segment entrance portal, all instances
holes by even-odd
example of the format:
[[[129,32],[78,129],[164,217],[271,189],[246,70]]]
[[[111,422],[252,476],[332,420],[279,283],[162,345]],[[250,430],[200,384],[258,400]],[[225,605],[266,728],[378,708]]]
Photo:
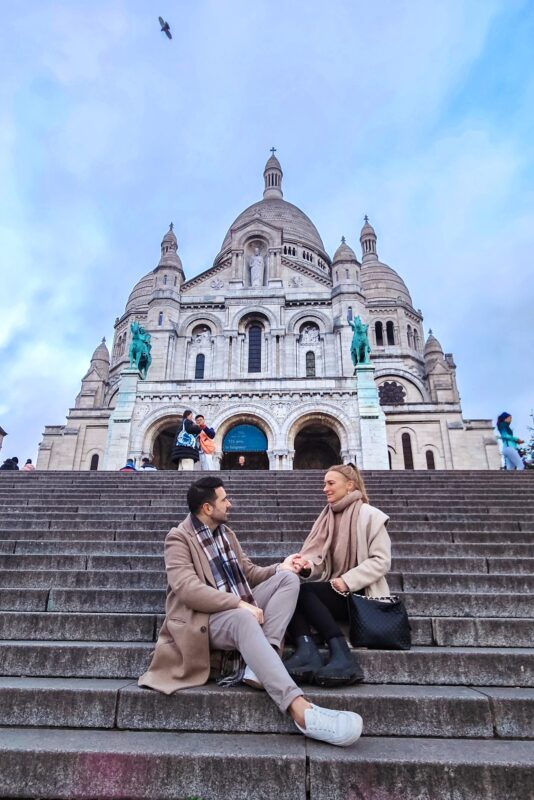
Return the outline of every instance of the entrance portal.
[[[178,424],[174,424],[172,427],[168,427],[159,432],[154,443],[153,450],[153,462],[158,470],[176,470],[176,465],[171,460],[171,455],[174,444]]]
[[[235,470],[250,469],[259,470],[269,469],[269,463],[267,455],[267,439],[263,431],[257,426],[250,424],[239,424],[230,429],[223,438],[221,469]]]
[[[341,463],[340,446],[339,436],[329,427],[320,423],[310,423],[301,429],[295,438],[295,454],[293,464],[293,469],[326,469],[331,466]]]

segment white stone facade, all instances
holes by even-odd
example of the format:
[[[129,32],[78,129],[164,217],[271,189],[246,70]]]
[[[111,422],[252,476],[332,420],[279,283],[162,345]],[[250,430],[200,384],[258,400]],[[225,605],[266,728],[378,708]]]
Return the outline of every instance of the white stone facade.
[[[170,442],[185,407],[203,415],[217,429],[215,463],[226,467],[224,437],[236,424],[253,424],[268,437],[264,464],[271,469],[291,469],[351,460],[364,468],[494,469],[500,466],[498,448],[490,420],[463,421],[452,358],[431,334],[423,348],[422,312],[413,308],[408,289],[395,271],[378,260],[375,230],[366,222],[361,233],[362,261],[343,240],[331,260],[315,227],[302,211],[282,198],[282,168],[273,153],[264,170],[264,198],[241,213],[230,228],[212,267],[186,282],[172,225],[162,242],[160,262],[132,290],[124,313],[116,321],[111,358],[104,342],[95,351],[80,392],[64,426],[46,426],[36,467],[44,469],[118,469],[128,457],[153,456],[160,467],[169,467]],[[145,381],[129,365],[130,324],[137,320],[152,336],[152,362]],[[354,369],[350,352],[352,331],[347,319],[353,315],[368,323],[372,364]]]

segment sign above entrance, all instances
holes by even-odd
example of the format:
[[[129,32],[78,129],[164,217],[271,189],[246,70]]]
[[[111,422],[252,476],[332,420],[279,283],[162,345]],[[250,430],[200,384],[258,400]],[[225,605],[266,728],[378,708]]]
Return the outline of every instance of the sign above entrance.
[[[264,433],[258,427],[248,424],[241,424],[231,429],[225,436],[223,442],[223,452],[261,452],[267,450],[267,439]]]

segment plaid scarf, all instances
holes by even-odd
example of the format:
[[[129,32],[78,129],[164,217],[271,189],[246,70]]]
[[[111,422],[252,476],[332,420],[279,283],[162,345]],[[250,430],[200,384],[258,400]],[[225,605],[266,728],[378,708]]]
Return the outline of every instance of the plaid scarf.
[[[206,555],[218,590],[233,593],[245,602],[256,605],[251,589],[225,533],[225,525],[220,525],[212,532],[208,526],[201,523],[196,516],[192,514],[192,519],[198,541]],[[245,663],[238,650],[224,652],[221,673],[217,683],[222,686],[231,686],[241,682],[245,669]]]

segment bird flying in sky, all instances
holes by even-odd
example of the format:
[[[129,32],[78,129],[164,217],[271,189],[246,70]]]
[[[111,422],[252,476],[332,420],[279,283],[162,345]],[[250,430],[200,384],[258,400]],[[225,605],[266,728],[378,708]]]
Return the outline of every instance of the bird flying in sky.
[[[161,31],[164,32],[169,39],[172,39],[172,35],[170,31],[170,27],[168,22],[166,21],[160,16],[159,18],[159,22],[161,27]]]

